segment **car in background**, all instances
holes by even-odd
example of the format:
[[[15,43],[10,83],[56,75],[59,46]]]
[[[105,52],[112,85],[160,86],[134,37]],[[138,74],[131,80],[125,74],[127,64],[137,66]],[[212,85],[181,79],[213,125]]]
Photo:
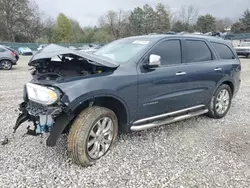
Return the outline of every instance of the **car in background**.
[[[22,47],[18,48],[18,51],[19,55],[33,55],[33,52],[30,48],[26,47]]]
[[[194,32],[191,34],[196,35],[203,35],[203,33],[199,32]]]
[[[74,46],[70,46],[67,48],[74,50],[78,50],[78,48]]]
[[[42,49],[46,46],[48,46],[46,44],[43,44],[39,45],[40,46],[36,49],[39,51]]]
[[[14,53],[17,60],[19,60],[20,57],[19,56],[17,51],[12,48],[8,46],[3,46]]]
[[[80,50],[87,53],[94,53],[95,52],[102,47],[101,44],[100,46],[96,46],[85,50]]]
[[[249,57],[250,55],[250,42],[245,42],[241,43],[238,47],[235,47],[235,48],[237,55],[242,56]]]
[[[89,45],[84,45],[80,47],[79,46],[79,51],[81,51],[85,52],[85,51],[90,49]]]
[[[0,46],[0,69],[7,70],[13,69],[11,68],[13,67],[11,66],[16,65],[17,61],[18,61],[19,57],[17,53],[12,48],[1,45]]]

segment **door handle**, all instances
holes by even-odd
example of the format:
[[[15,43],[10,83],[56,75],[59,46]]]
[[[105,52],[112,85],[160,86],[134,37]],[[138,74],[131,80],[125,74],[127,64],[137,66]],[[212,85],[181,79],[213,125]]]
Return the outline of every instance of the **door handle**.
[[[221,71],[223,69],[218,67],[213,70],[215,71]]]
[[[177,72],[176,75],[178,76],[182,75],[186,75],[186,72]]]

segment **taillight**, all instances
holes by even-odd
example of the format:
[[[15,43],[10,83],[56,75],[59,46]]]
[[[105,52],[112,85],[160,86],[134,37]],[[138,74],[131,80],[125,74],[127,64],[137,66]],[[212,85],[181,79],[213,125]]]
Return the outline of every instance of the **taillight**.
[[[17,55],[13,52],[11,52],[12,57],[13,56],[15,56]]]

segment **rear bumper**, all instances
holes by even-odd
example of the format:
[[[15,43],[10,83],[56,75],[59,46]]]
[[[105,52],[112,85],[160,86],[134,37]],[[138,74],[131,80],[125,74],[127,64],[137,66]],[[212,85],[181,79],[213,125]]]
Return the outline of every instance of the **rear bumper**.
[[[19,60],[12,60],[12,65],[17,65],[17,61]]]

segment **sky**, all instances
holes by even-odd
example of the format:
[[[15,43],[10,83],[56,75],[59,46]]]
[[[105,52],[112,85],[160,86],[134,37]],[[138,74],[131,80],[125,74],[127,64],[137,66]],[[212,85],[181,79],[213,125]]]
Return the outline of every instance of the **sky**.
[[[37,3],[42,11],[54,18],[61,12],[70,17],[74,18],[80,22],[81,26],[95,26],[98,22],[98,18],[105,13],[110,10],[117,10],[121,9],[126,11],[131,10],[138,6],[142,6],[146,4],[153,6],[160,2],[169,6],[174,11],[178,11],[182,5],[189,5],[191,4],[195,6],[199,9],[199,14],[204,14],[208,13],[220,18],[228,17],[234,20],[238,19],[242,15],[244,11],[248,8],[250,9],[250,0],[187,0],[127,0],[36,0]]]

